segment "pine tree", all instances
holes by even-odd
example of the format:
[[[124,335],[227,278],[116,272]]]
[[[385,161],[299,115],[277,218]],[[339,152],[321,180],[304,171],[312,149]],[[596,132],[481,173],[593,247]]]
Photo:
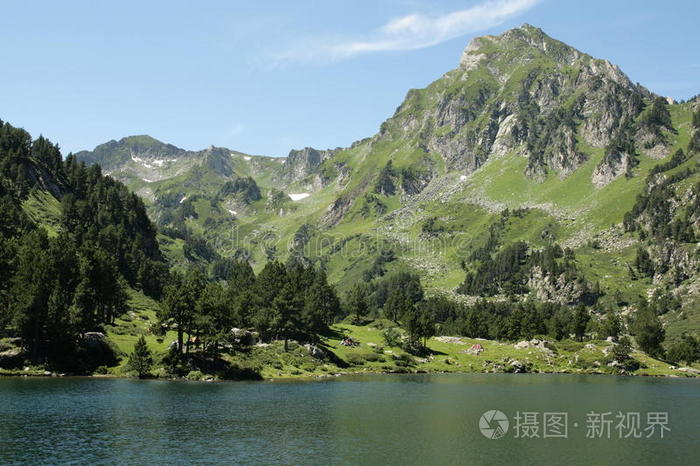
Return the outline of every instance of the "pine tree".
[[[619,366],[627,368],[636,369],[639,365],[636,360],[631,357],[632,348],[630,340],[625,335],[620,339],[619,343],[613,346],[611,354],[612,359],[618,362]]]
[[[206,278],[201,269],[196,267],[189,270],[185,277],[175,273],[173,279],[173,283],[165,288],[165,295],[159,316],[161,321],[172,320],[177,327],[178,349],[183,352],[184,346],[184,333],[190,333],[195,315],[195,311],[197,303],[206,285]]]
[[[690,365],[700,359],[700,344],[696,338],[687,334],[683,334],[680,341],[677,342],[670,346],[667,356],[669,360],[677,363],[681,362],[685,362],[686,365]]]
[[[284,340],[284,350],[288,352],[288,340],[301,330],[301,325],[300,320],[303,303],[302,299],[296,292],[293,285],[288,282],[282,288],[272,302],[273,318],[273,331]]]
[[[151,352],[147,345],[145,338],[141,336],[134,346],[134,348],[128,359],[128,366],[132,371],[136,372],[139,378],[143,378],[148,375],[153,364],[153,360]]]
[[[634,323],[633,328],[637,343],[641,350],[653,356],[660,356],[663,352],[662,344],[665,336],[665,331],[657,315],[650,309],[645,300],[643,300],[638,311],[637,317]]]
[[[400,289],[392,289],[389,294],[383,308],[385,317],[394,322],[398,322],[414,304],[406,294]]]
[[[367,288],[364,284],[358,283],[348,293],[346,305],[348,313],[354,316],[355,323],[360,323],[363,317],[367,314],[368,310]]]
[[[612,309],[608,309],[605,314],[603,318],[600,322],[598,327],[599,337],[604,338],[611,337],[616,339],[621,331],[621,322],[619,317]]]
[[[576,308],[573,315],[573,319],[571,323],[571,333],[573,333],[578,341],[580,341],[583,339],[590,316],[584,304],[579,304]]]

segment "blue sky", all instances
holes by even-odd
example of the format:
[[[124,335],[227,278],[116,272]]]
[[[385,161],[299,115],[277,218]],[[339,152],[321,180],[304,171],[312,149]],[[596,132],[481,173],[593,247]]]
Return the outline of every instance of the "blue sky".
[[[262,1],[76,1],[54,2],[3,0],[0,17],[0,41],[3,51],[0,72],[0,118],[58,142],[65,152],[91,148],[100,143],[132,134],[147,134],[187,149],[200,149],[213,144],[255,154],[283,156],[292,148],[344,146],[375,133],[381,122],[391,115],[410,88],[423,87],[457,65],[462,50],[472,36],[498,33],[526,22],[583,51],[618,64],[632,79],[661,94],[684,99],[700,92],[700,46],[696,26],[700,5],[694,0],[666,2],[631,0],[444,0]]]

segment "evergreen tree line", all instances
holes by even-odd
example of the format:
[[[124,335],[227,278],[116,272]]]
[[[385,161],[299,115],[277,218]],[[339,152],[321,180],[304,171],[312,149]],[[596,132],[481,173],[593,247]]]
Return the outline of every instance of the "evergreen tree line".
[[[81,337],[86,332],[100,330],[102,324],[111,322],[127,310],[127,284],[120,274],[116,260],[104,250],[89,241],[78,244],[73,236],[68,233],[60,233],[56,238],[49,238],[45,229],[39,228],[17,238],[0,239],[2,282],[0,313],[0,329],[12,327],[34,359],[45,360],[49,357],[71,354],[78,348]]]
[[[466,295],[485,296],[493,296],[499,294],[518,295],[527,293],[531,291],[527,285],[528,277],[533,267],[539,267],[543,275],[549,277],[555,277],[564,276],[566,283],[576,282],[581,286],[584,296],[598,294],[595,290],[591,289],[577,265],[574,252],[568,248],[564,250],[556,243],[549,244],[541,250],[532,250],[527,243],[521,241],[502,248],[494,254],[489,254],[487,250],[479,250],[470,256],[479,258],[469,266],[464,281],[458,288],[458,292]]]
[[[693,134],[686,153],[681,149],[677,150],[668,161],[657,165],[652,169],[646,180],[646,190],[639,194],[632,209],[624,215],[623,224],[626,232],[637,232],[640,240],[657,244],[670,240],[680,243],[696,243],[700,237],[695,225],[700,217],[700,183],[691,186],[687,197],[683,192],[684,199],[680,199],[673,185],[697,173],[697,166],[690,166],[671,174],[666,173],[685,163],[700,150],[700,109],[693,114]],[[636,273],[652,278],[655,274],[668,272],[669,264],[663,262],[657,263],[653,260],[647,246],[643,244],[638,248],[634,264]]]
[[[631,210],[624,215],[623,224],[626,231],[631,232],[637,231],[642,241],[650,237],[657,242],[666,239],[670,239],[680,242],[696,242],[698,237],[693,224],[700,218],[700,183],[693,186],[689,197],[691,201],[683,208],[675,207],[679,200],[673,185],[697,173],[697,166],[689,166],[672,174],[660,176],[686,162],[700,150],[700,109],[693,114],[692,122],[693,132],[686,153],[681,149],[677,150],[668,161],[654,166],[646,180],[647,187],[644,192],[638,195],[635,203]]]
[[[345,304],[345,311],[357,322],[362,322],[365,316],[382,317],[395,323],[406,330],[410,345],[438,334],[501,340],[512,340],[529,339],[537,335],[548,335],[558,340],[572,336],[580,340],[589,328],[590,315],[585,305],[581,304],[575,307],[555,303],[527,301],[521,303],[499,302],[483,299],[472,305],[465,305],[444,297],[425,297],[419,276],[410,272],[396,272],[372,282],[358,284],[349,291]],[[607,331],[598,332],[606,336],[617,336],[620,325],[614,333]]]
[[[163,306],[159,317],[165,328],[175,328],[178,334],[177,347],[186,352],[189,346],[185,345],[185,336],[199,340],[206,347],[216,348],[230,340],[232,328],[251,329],[257,331],[262,340],[281,339],[285,341],[285,349],[289,339],[315,342],[341,314],[341,303],[333,287],[329,285],[324,271],[296,262],[285,265],[277,261],[269,261],[256,277],[247,261],[229,261],[225,267],[220,265],[217,273],[222,280],[209,280],[204,270],[199,267],[193,267],[183,274],[175,272],[172,276],[172,282],[165,288]]]
[[[441,328],[439,333],[496,340],[516,341],[546,335],[557,340],[572,338],[581,340],[587,331],[597,331],[602,336],[617,336],[620,330],[605,330],[601,327],[590,328],[591,317],[585,305],[581,304],[574,307],[550,302],[538,302],[531,300],[517,303],[493,301],[482,299],[471,305],[460,304],[442,297],[428,299],[426,305],[435,322]]]
[[[421,340],[424,346],[426,340],[435,335],[436,329],[435,322],[427,307],[423,289],[419,276],[415,273],[404,271],[399,271],[375,279],[369,282],[363,282],[356,285],[349,291],[345,303],[345,313],[351,316],[355,322],[361,323],[366,316],[377,318],[382,317],[401,327],[407,332],[408,338],[407,343],[410,350],[415,349],[420,346]]]
[[[154,227],[148,218],[142,201],[122,184],[102,174],[99,166],[87,167],[70,155],[63,161],[58,147],[41,136],[33,141],[27,132],[0,121],[0,334],[11,330],[22,338],[23,344],[35,359],[45,359],[50,355],[65,355],[78,348],[83,333],[100,329],[126,310],[126,289],[130,285],[158,298],[169,271],[159,251]],[[23,203],[34,190],[47,191],[60,200],[60,217],[51,238],[45,228],[37,226],[24,210]]]

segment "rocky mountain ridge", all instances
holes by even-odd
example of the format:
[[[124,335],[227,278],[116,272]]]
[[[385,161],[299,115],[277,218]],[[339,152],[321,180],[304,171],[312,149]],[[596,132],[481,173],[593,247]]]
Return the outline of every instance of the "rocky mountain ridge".
[[[598,298],[607,305],[624,306],[649,291],[697,290],[697,252],[688,240],[700,226],[694,212],[697,153],[700,143],[693,115],[699,110],[697,101],[677,103],[657,95],[630,80],[616,65],[589,55],[552,38],[534,26],[526,25],[501,34],[472,39],[456,67],[423,89],[411,90],[392,116],[380,126],[378,133],[342,149],[320,150],[309,148],[291,151],[286,159],[257,157],[217,148],[182,156],[162,148],[133,153],[142,163],[114,151],[114,160],[128,160],[112,176],[121,176],[146,198],[152,200],[151,212],[165,231],[200,247],[208,242],[213,252],[249,258],[257,267],[271,257],[316,261],[328,268],[329,276],[340,286],[400,268],[419,272],[432,293],[446,293],[458,300],[465,272],[482,266],[468,259],[487,242],[492,259],[512,242],[525,241],[530,255],[554,243],[573,252],[566,259],[572,267],[564,270],[539,264],[530,268],[517,290],[527,289],[538,300],[597,303]],[[663,197],[674,200],[662,208],[665,218],[683,217],[673,244],[661,250],[648,243],[648,237],[623,227],[624,216],[636,209],[639,197],[655,190],[646,180],[664,176],[671,180]],[[147,182],[143,166],[168,157],[179,160],[171,166],[183,168],[166,173],[166,161],[158,181]],[[650,257],[645,273],[638,272],[635,263],[639,247]],[[174,241],[167,250],[175,261],[192,261],[178,252],[182,244]],[[678,261],[678,268],[662,267],[664,260]],[[685,300],[690,306],[700,293],[694,292]],[[656,215],[659,208],[655,203],[646,215]],[[386,250],[392,251],[392,262],[383,258]],[[498,237],[491,231],[502,223]]]

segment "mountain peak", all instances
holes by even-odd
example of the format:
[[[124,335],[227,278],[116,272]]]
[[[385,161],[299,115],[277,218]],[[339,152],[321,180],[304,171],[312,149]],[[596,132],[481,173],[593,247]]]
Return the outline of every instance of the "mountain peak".
[[[460,67],[470,70],[476,67],[483,59],[487,58],[491,60],[504,61],[508,66],[529,61],[541,55],[560,63],[570,64],[581,58],[591,58],[591,57],[562,42],[555,39],[546,34],[542,29],[526,23],[519,27],[508,30],[497,36],[490,35],[475,37],[469,42],[462,55],[460,62]]]
[[[173,145],[164,143],[148,135],[131,135],[133,136],[122,137],[119,141],[113,140],[97,146],[91,151],[82,151],[77,153],[76,158],[89,164],[100,164],[103,169],[110,170],[130,160],[167,159],[176,158],[186,154],[186,151]]]
[[[156,139],[149,135],[145,134],[139,135],[132,135],[124,137],[118,141],[121,144],[131,144],[154,145],[163,145],[164,143]]]

